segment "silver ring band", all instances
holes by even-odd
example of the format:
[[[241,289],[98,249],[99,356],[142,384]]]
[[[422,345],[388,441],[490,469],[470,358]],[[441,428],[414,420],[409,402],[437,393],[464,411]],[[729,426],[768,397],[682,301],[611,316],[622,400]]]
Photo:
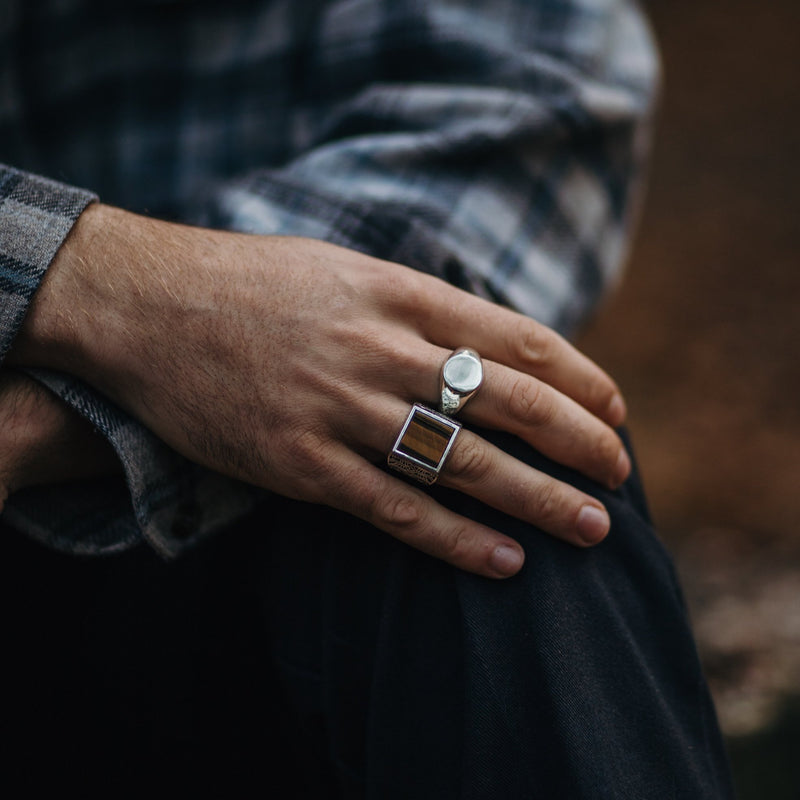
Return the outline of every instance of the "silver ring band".
[[[436,481],[444,465],[461,426],[457,421],[419,404],[414,404],[387,459],[389,467],[410,477],[423,484],[430,485]]]
[[[458,413],[468,401],[479,389],[483,381],[483,367],[481,359],[478,353],[470,348],[463,347],[454,351],[443,364],[441,372],[440,389],[440,401],[439,408],[442,413],[450,415]]]

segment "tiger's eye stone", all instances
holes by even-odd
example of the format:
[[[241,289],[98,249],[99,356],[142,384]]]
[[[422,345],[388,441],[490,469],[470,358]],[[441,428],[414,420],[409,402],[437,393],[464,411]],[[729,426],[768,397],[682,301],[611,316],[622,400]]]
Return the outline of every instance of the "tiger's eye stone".
[[[459,423],[420,404],[414,404],[394,445],[387,457],[388,466],[426,485],[431,485],[436,481],[459,431],[461,427]]]
[[[446,451],[454,432],[454,428],[429,415],[418,412],[414,414],[396,448],[398,452],[416,459],[434,468],[438,467]]]

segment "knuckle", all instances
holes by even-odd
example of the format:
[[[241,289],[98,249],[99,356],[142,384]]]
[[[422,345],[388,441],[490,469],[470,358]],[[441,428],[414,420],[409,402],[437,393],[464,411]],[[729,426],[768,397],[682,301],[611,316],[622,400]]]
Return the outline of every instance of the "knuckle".
[[[597,450],[598,457],[602,463],[609,464],[614,467],[620,454],[621,444],[617,436],[609,430],[598,439]]]
[[[529,425],[544,426],[552,422],[555,415],[555,405],[544,389],[542,384],[528,377],[519,377],[513,382],[508,399],[508,406],[507,411],[510,417]]]
[[[275,443],[277,457],[282,463],[285,470],[299,477],[313,480],[327,470],[327,460],[324,453],[324,447],[322,439],[316,430],[308,428],[294,431],[286,431]]]
[[[469,482],[480,481],[491,468],[491,457],[487,448],[478,439],[463,439],[453,453],[447,466],[447,471],[453,479]]]
[[[374,281],[374,291],[377,297],[388,307],[399,307],[403,309],[417,309],[426,305],[431,291],[426,291],[420,275],[412,270],[393,264],[388,264],[382,268],[372,271],[372,277]]]
[[[587,381],[585,390],[586,402],[588,407],[603,410],[607,408],[615,394],[619,391],[611,379],[598,368],[596,372]]]
[[[516,350],[515,354],[518,360],[535,368],[550,364],[553,358],[556,341],[554,333],[545,326],[523,317],[518,322],[514,343]]]
[[[425,348],[420,348],[415,340],[412,344],[406,337],[399,337],[395,333],[394,337],[387,334],[383,349],[384,356],[383,363],[394,376],[412,376],[415,380],[420,376],[430,374],[433,370]]]
[[[536,517],[546,524],[550,523],[557,518],[559,514],[563,509],[562,499],[554,481],[545,481],[538,489],[532,501]]]
[[[431,287],[425,287],[420,275],[416,273],[403,271],[402,276],[402,297],[406,306],[417,309],[427,306],[431,292]]]
[[[599,469],[607,476],[610,481],[615,482],[618,477],[618,462],[622,450],[624,449],[620,441],[614,434],[609,432],[608,435],[601,437],[601,442],[597,445],[596,457]]]
[[[423,514],[418,501],[413,497],[404,492],[391,490],[380,492],[375,492],[370,503],[371,509],[370,517],[378,527],[396,530],[407,530],[415,528],[422,522]]]
[[[583,446],[582,455],[586,466],[592,465],[606,472],[614,468],[620,451],[621,442],[612,429],[601,424],[590,426],[584,429],[580,437]]]
[[[473,539],[470,529],[464,525],[459,525],[451,530],[443,539],[443,548],[442,557],[449,562],[459,564],[465,561],[470,552]]]

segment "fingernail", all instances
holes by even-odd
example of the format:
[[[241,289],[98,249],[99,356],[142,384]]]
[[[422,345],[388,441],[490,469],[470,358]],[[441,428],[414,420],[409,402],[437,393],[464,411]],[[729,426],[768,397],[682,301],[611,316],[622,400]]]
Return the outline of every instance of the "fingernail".
[[[592,545],[597,543],[603,539],[609,531],[610,525],[610,518],[606,512],[594,506],[589,505],[585,505],[579,513],[577,521],[577,528],[580,538],[587,544]]]
[[[607,408],[607,416],[610,423],[615,427],[621,425],[624,421],[627,414],[627,410],[625,402],[620,394],[615,394],[612,398]]]
[[[516,573],[522,566],[524,559],[524,555],[519,549],[506,545],[501,545],[496,547],[492,555],[490,563],[493,570],[504,576],[510,576]]]
[[[620,451],[614,470],[614,476],[612,486],[616,488],[623,484],[630,474],[631,468],[630,458],[623,447]]]

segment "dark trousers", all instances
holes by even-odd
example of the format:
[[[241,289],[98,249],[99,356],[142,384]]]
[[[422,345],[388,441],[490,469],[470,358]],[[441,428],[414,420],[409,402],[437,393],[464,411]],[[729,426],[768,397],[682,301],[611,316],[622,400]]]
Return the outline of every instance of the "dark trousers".
[[[725,755],[671,562],[653,533],[637,477],[614,493],[548,461],[512,437],[486,433],[502,447],[601,498],[612,515],[612,530],[606,542],[588,551],[575,548],[441,487],[432,490],[441,501],[517,538],[526,549],[526,567],[511,580],[494,581],[463,573],[417,552],[336,511],[277,498],[242,525],[174,565],[162,564],[145,552],[93,562],[50,554],[3,530],[2,572],[7,645],[15,655],[3,734],[6,765],[36,781],[51,778],[60,785],[98,783],[107,788],[172,779],[186,789],[261,787],[265,797],[516,800],[569,798],[732,798]]]

